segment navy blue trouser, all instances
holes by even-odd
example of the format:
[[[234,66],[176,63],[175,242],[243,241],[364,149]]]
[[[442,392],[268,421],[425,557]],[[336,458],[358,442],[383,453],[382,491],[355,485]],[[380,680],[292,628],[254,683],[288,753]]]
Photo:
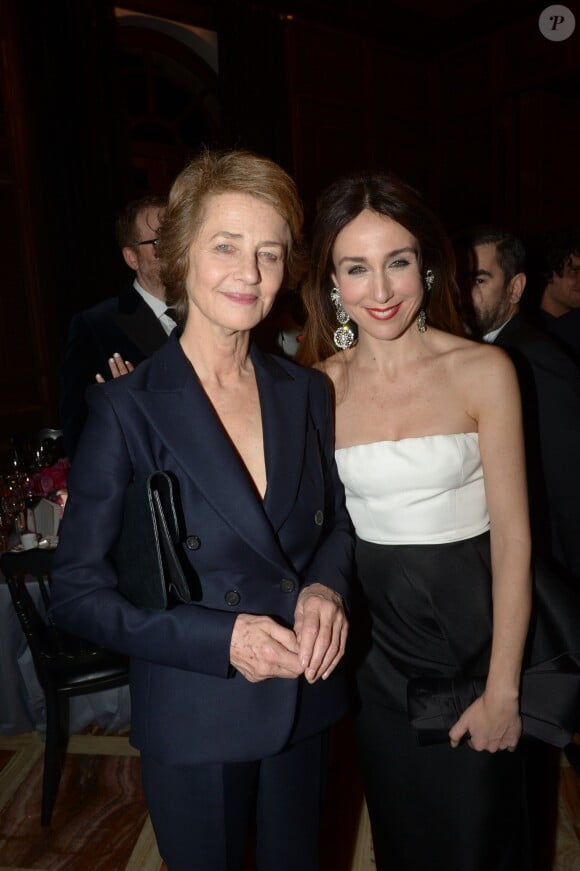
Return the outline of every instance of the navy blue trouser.
[[[192,766],[167,766],[158,763],[145,754],[141,756],[142,779],[149,811],[160,853],[170,871],[239,871],[243,869],[248,846],[248,836],[255,826],[256,866],[259,871],[318,871],[319,834],[321,810],[325,782],[327,737],[325,732],[305,740],[270,758],[244,763],[211,763]]]

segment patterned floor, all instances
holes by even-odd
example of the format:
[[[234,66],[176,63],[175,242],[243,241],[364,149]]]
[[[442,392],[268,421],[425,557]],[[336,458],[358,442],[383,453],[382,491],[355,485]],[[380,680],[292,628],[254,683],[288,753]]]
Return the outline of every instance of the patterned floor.
[[[0,735],[0,869],[24,871],[121,871],[161,871],[163,865],[159,857],[142,794],[137,754],[129,745],[126,737],[81,735],[71,737],[51,827],[40,827],[40,807],[43,743],[36,733],[12,737]]]
[[[167,871],[157,851],[142,793],[137,753],[130,747],[125,736],[76,735],[71,738],[51,827],[40,827],[40,808],[43,744],[38,733],[17,736],[0,736],[0,871]],[[321,871],[373,871],[374,866],[368,821],[361,806],[359,784],[355,766],[346,762],[340,751],[342,736],[336,744],[330,767],[330,805],[324,826]],[[562,757],[556,853],[552,871],[580,871],[580,778]]]

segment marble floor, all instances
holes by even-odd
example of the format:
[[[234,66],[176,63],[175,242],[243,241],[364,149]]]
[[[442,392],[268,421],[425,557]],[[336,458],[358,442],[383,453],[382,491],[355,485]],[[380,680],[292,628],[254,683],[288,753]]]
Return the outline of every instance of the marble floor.
[[[43,747],[42,738],[36,733],[15,736],[0,736],[0,870],[5,871],[104,871],[161,871],[164,867],[159,856],[142,794],[137,754],[129,745],[126,736],[76,735],[71,737],[51,825],[43,828],[40,824],[40,806]]]
[[[40,807],[43,743],[37,732],[15,736],[0,736],[0,871],[162,871],[167,871],[157,851],[142,793],[137,754],[129,745],[126,736],[109,736],[91,733],[71,736],[51,826],[40,827]],[[371,871],[375,868],[366,814],[361,809],[357,775],[337,757],[330,764],[330,797],[340,795],[342,817],[341,840],[336,837],[336,806],[330,810],[323,834],[322,871]],[[560,775],[559,806],[556,851],[552,871],[580,871],[580,778],[562,757]]]

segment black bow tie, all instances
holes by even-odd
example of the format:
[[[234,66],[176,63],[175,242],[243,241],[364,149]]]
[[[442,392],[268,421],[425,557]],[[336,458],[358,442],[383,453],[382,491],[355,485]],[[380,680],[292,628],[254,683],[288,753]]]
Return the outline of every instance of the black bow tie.
[[[178,318],[177,313],[175,308],[167,308],[164,313],[164,314],[170,318],[176,323],[178,322]]]

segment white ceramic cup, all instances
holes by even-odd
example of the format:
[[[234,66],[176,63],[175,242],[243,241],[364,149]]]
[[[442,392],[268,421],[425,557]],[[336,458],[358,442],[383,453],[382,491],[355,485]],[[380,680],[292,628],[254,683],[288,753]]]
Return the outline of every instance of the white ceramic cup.
[[[31,532],[27,532],[20,535],[20,542],[24,550],[27,550],[35,548],[38,546],[39,537],[37,533]]]

